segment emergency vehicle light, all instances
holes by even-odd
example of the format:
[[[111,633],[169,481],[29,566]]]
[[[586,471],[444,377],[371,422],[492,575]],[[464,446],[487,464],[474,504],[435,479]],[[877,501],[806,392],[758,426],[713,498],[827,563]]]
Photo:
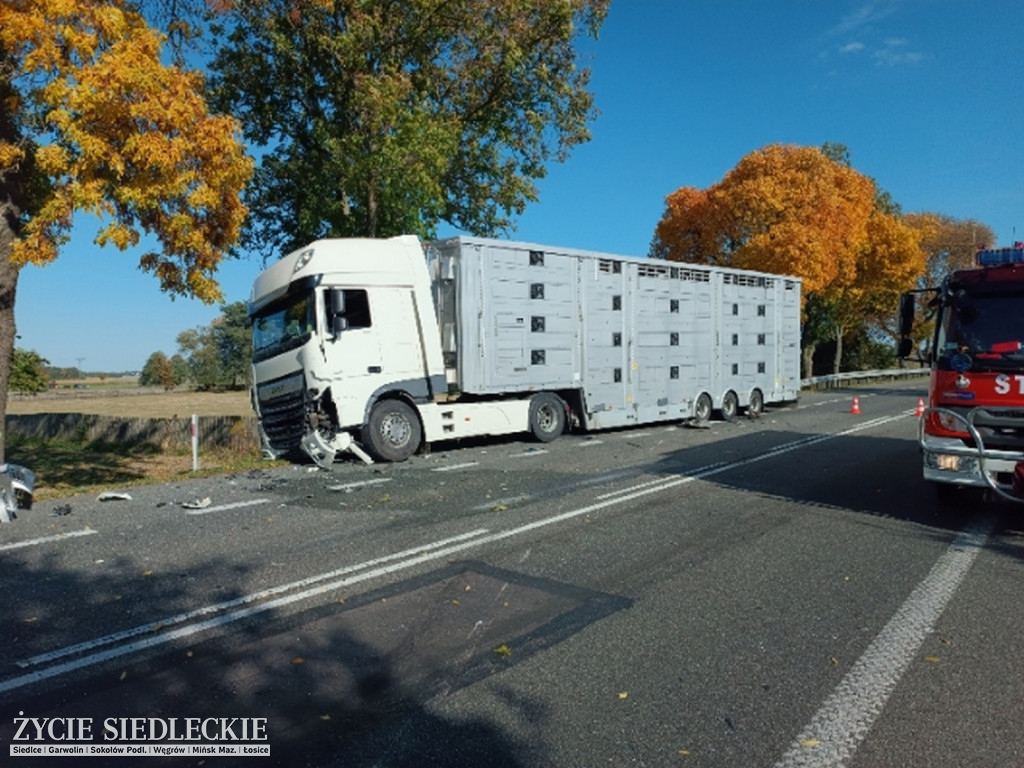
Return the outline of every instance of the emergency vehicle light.
[[[1010,247],[987,249],[979,249],[977,253],[977,264],[982,267],[1009,264],[1024,263],[1024,246],[1018,243],[1014,247]]]

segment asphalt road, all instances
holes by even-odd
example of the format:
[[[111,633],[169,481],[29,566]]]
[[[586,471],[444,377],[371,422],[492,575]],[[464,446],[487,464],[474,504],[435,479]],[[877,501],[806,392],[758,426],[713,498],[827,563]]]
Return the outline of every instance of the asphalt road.
[[[1024,766],[1022,617],[1024,613],[1024,507],[968,495],[943,509],[921,478],[914,412],[922,382],[806,394],[798,406],[770,409],[762,418],[693,429],[669,425],[564,437],[549,445],[507,440],[440,448],[400,465],[338,464],[330,473],[303,466],[129,491],[130,499],[77,498],[40,504],[0,530],[0,765],[65,764],[10,752],[11,745],[54,743],[72,717],[94,724],[88,743],[103,744],[102,723],[126,728],[124,719],[264,718],[270,757],[95,758],[97,763],[157,765],[550,767],[573,766],[930,766]],[[34,734],[27,718],[59,718],[54,731]],[[862,413],[849,413],[854,393]]]

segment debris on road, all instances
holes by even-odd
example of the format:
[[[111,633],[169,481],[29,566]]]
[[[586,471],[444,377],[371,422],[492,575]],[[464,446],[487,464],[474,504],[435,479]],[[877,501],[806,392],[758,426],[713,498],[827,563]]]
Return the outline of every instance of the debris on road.
[[[182,508],[195,510],[204,509],[212,505],[212,501],[210,497],[205,497],[205,498],[183,503],[181,504]]]
[[[103,502],[112,501],[129,501],[133,499],[128,493],[120,492],[103,492],[97,497],[97,501]]]
[[[6,463],[0,465],[0,522],[11,522],[16,516],[16,510],[31,508],[35,479],[34,473],[26,467],[15,464]]]

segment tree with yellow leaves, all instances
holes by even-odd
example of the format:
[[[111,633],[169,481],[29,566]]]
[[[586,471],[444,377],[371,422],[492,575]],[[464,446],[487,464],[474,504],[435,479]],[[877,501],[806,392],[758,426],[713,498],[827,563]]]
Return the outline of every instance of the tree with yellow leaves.
[[[838,344],[834,367],[838,371],[842,337],[847,328],[871,311],[877,311],[912,283],[923,268],[923,256],[914,232],[881,205],[874,182],[833,156],[835,147],[828,153],[818,148],[775,144],[748,154],[718,183],[704,190],[683,187],[667,197],[665,213],[657,226],[651,248],[652,255],[673,260],[724,265],[802,277],[805,298],[813,305],[816,321],[806,327],[803,341],[806,372],[818,342],[832,338]]]
[[[973,219],[956,219],[947,215],[928,212],[906,214],[904,221],[918,233],[926,259],[924,271],[919,277],[917,288],[926,289],[939,285],[944,277],[954,270],[975,267],[978,248],[998,246],[995,234],[991,227]],[[919,301],[912,336],[915,340],[914,349],[924,350],[930,342],[934,331],[934,310],[925,303]],[[898,337],[895,325],[895,317],[891,317],[885,328],[894,339]]]
[[[0,420],[3,424],[15,332],[14,307],[18,274],[24,264],[44,265],[54,260],[69,236],[75,212],[93,213],[104,222],[96,243],[125,249],[138,244],[143,234],[154,236],[161,247],[140,257],[140,268],[157,276],[164,291],[213,303],[221,298],[214,273],[226,250],[237,240],[246,212],[239,194],[252,175],[252,165],[239,140],[238,126],[232,118],[210,114],[202,95],[203,81],[198,74],[161,63],[162,36],[121,0],[0,0]],[[0,432],[0,462],[5,446]]]

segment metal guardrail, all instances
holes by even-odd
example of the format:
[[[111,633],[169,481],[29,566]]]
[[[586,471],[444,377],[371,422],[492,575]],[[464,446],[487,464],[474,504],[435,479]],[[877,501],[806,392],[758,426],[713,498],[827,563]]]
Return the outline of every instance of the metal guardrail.
[[[871,380],[904,378],[912,376],[927,376],[930,372],[930,368],[900,368],[895,369],[847,372],[823,376],[817,376],[801,380],[801,389],[810,389],[821,388],[828,389],[847,385],[853,383]]]

